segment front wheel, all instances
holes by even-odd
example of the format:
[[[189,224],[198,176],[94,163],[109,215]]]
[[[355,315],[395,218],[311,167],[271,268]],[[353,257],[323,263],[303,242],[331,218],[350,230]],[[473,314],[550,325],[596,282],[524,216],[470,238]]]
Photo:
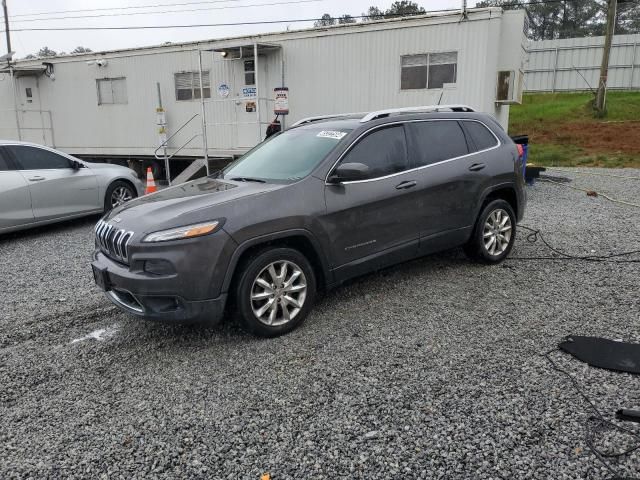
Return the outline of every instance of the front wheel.
[[[492,201],[485,206],[477,219],[472,236],[468,243],[464,246],[464,250],[468,257],[474,260],[489,264],[496,264],[502,262],[509,254],[515,241],[516,233],[516,219],[511,205],[504,200],[498,199]]]
[[[129,183],[122,181],[114,181],[108,188],[106,192],[104,206],[104,211],[107,212],[131,200],[137,196],[137,193],[134,187]]]
[[[306,257],[298,251],[290,248],[277,248],[269,250],[265,250],[252,257],[244,264],[236,289],[236,303],[240,315],[239,322],[245,330],[262,337],[275,337],[291,331],[304,321],[313,306],[316,295],[316,282],[313,269]]]

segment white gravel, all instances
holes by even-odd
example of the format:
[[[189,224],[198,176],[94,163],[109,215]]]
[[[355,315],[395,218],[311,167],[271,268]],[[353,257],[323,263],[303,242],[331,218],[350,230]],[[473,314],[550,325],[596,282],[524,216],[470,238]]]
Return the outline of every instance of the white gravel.
[[[255,479],[269,471],[273,480],[336,478],[603,479],[611,476],[586,448],[584,423],[591,413],[565,377],[552,370],[541,355],[571,333],[640,342],[639,263],[599,263],[576,261],[510,260],[495,268],[469,264],[459,251],[422,259],[359,279],[325,296],[303,327],[280,339],[256,340],[229,324],[213,329],[169,327],[130,318],[112,307],[94,286],[89,268],[94,218],[0,238],[0,478],[178,478]],[[640,249],[640,209],[615,204],[565,187],[541,182],[528,189],[529,203],[524,225],[541,229],[549,242],[568,253],[587,255]],[[640,407],[640,377],[590,368],[563,353],[553,353],[553,358],[572,373],[608,419],[620,408]],[[573,185],[604,192],[616,198],[640,202],[640,180],[551,172],[574,179]],[[528,244],[521,230],[512,257],[551,256],[541,244]],[[640,451],[611,463],[625,475],[640,476]],[[614,450],[630,444],[623,436],[603,435],[599,445]],[[587,170],[640,177],[640,170]]]

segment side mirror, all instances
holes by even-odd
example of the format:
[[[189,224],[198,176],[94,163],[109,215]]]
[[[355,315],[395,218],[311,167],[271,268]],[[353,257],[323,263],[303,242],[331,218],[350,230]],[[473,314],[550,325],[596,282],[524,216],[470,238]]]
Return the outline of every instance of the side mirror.
[[[361,163],[343,163],[336,168],[329,177],[329,182],[334,183],[340,183],[348,181],[354,181],[366,179],[368,177],[369,167]]]
[[[70,160],[71,168],[76,171],[83,167],[83,165],[79,162],[75,160]]]

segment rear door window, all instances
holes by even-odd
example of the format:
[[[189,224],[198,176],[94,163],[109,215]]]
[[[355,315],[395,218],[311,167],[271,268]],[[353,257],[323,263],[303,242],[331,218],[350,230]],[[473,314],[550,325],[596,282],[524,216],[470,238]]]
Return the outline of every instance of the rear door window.
[[[23,145],[11,145],[6,147],[13,155],[14,160],[16,161],[20,170],[33,170],[60,169],[71,168],[70,162],[67,158],[55,153],[39,148]]]
[[[347,154],[343,159],[341,163],[360,163],[369,167],[369,173],[368,178],[372,179],[404,171],[409,168],[407,152],[405,132],[403,126],[400,125],[377,130],[369,134],[359,141]]]
[[[8,159],[8,154],[5,150],[6,147],[0,147],[0,172],[3,171],[14,170],[14,169],[9,158]]]
[[[416,167],[426,166],[439,162],[469,154],[469,151],[464,133],[458,121],[452,120],[434,120],[436,121],[413,122],[407,124],[410,135],[412,147],[412,156]]]
[[[496,146],[498,142],[495,136],[486,126],[479,122],[473,121],[464,121],[463,124],[471,140],[475,146],[474,151],[479,151],[488,149]]]

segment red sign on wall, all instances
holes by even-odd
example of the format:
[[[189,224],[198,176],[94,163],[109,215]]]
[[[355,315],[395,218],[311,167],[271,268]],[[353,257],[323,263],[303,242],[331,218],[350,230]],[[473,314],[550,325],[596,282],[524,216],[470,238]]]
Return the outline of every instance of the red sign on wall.
[[[275,95],[274,113],[277,115],[289,115],[289,89],[286,87],[283,87],[274,89]]]

